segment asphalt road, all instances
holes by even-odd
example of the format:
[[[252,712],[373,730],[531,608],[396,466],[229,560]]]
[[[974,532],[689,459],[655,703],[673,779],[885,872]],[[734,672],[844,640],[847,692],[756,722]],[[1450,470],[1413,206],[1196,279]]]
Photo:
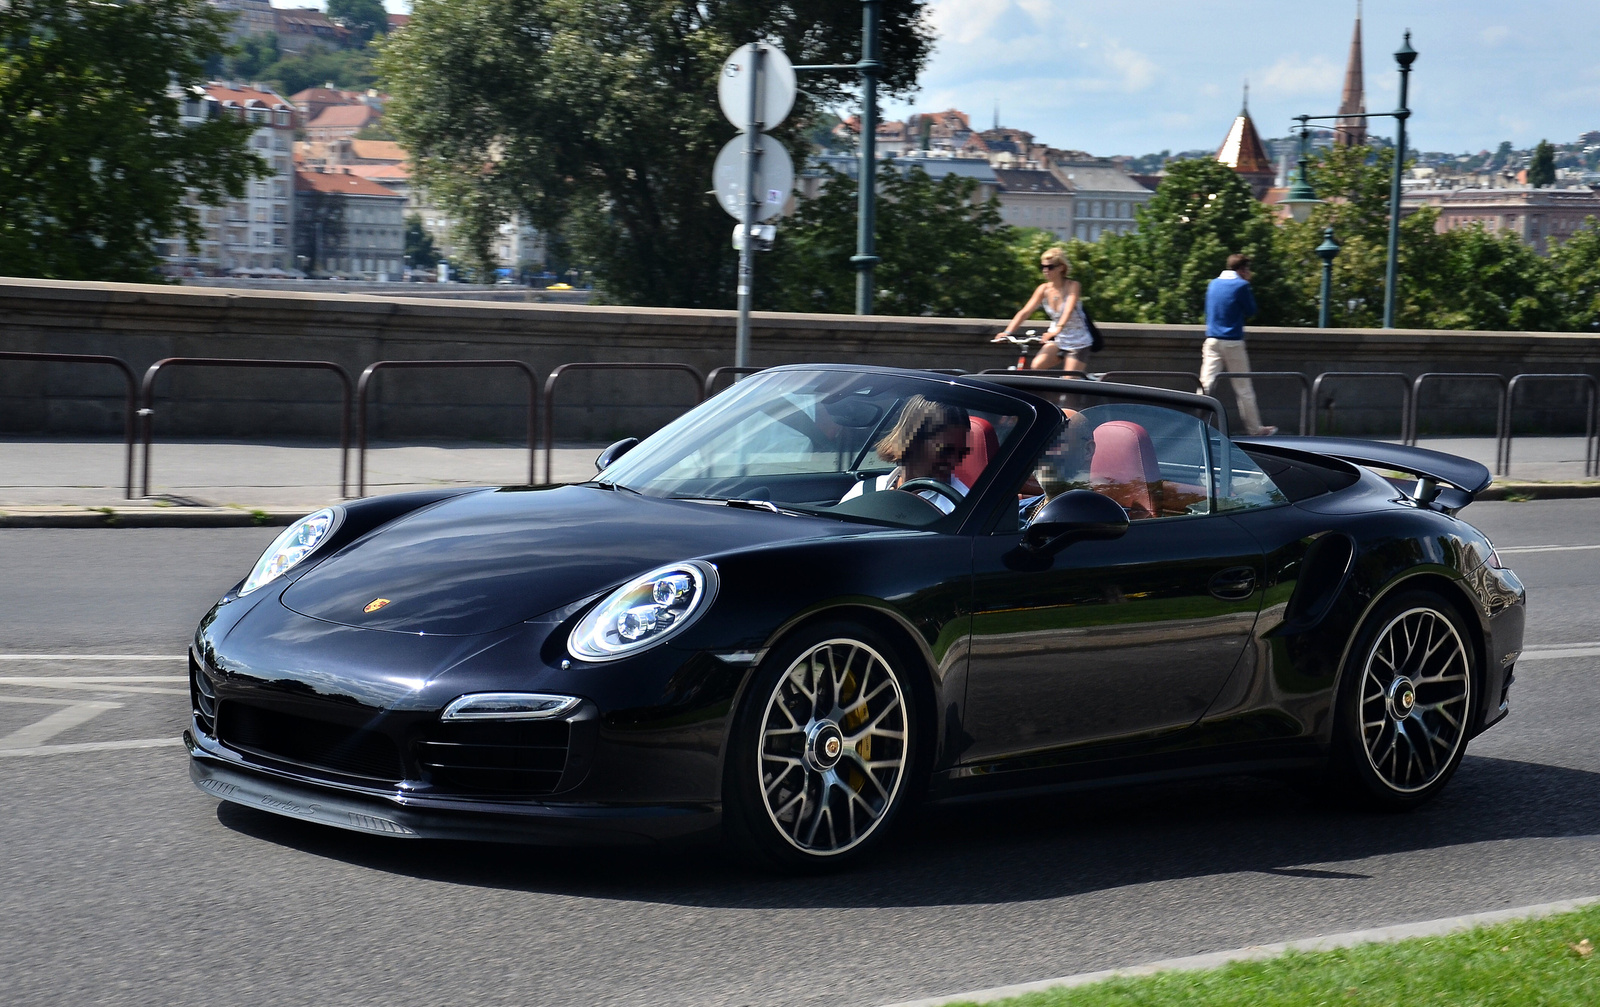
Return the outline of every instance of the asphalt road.
[[[1511,718],[1477,741],[1442,799],[1409,816],[1371,816],[1336,809],[1307,791],[1268,779],[1228,779],[927,813],[901,847],[860,872],[812,880],[775,879],[732,866],[718,850],[617,854],[377,840],[221,804],[190,786],[177,736],[187,720],[182,649],[209,601],[243,572],[275,531],[0,530],[0,537],[0,929],[0,1001],[13,1005],[152,1004],[875,1004],[1319,934],[1600,894],[1600,500],[1474,505],[1468,512],[1530,586],[1528,642],[1550,652],[1519,664]]]

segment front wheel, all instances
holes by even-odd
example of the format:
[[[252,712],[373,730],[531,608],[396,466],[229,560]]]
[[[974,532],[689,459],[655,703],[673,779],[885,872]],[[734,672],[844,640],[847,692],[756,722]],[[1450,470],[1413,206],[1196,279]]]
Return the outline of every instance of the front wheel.
[[[911,684],[894,646],[863,626],[829,623],[803,631],[775,648],[757,671],[735,721],[725,791],[725,812],[732,841],[760,860],[779,868],[803,870],[838,867],[859,859],[881,843],[907,801],[917,741]]]
[[[1477,667],[1474,653],[1456,607],[1429,591],[1408,591],[1383,603],[1362,626],[1341,680],[1333,766],[1351,791],[1382,809],[1401,810],[1422,803],[1441,790],[1463,757],[1476,707]]]

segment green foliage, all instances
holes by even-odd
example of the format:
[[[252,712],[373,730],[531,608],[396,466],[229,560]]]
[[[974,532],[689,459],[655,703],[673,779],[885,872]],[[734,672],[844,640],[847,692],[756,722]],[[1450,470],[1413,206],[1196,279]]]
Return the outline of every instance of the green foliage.
[[[1239,961],[1214,969],[1166,971],[1140,977],[1125,977],[1074,987],[1061,987],[993,1002],[995,1007],[1297,1007],[1347,1004],[1357,1007],[1448,1004],[1452,1007],[1578,1007],[1592,1003],[1600,975],[1600,957],[1593,950],[1600,926],[1600,907],[1590,906],[1579,911],[1533,920],[1521,920],[1447,935],[1313,952],[1291,952],[1261,961]]]
[[[382,42],[381,66],[394,101],[387,112],[393,129],[417,159],[418,181],[447,203],[462,226],[462,246],[481,263],[498,223],[520,210],[534,225],[565,238],[578,260],[591,266],[609,298],[619,302],[679,306],[730,306],[734,299],[734,255],[728,239],[733,223],[707,192],[715,153],[736,132],[719,114],[715,89],[719,66],[738,44],[758,37],[781,46],[795,63],[847,63],[857,58],[861,17],[860,0],[795,0],[780,6],[709,0],[416,0],[408,29]],[[902,94],[912,87],[931,46],[922,0],[884,0],[881,41],[887,91]],[[807,75],[796,113],[774,133],[795,148],[821,106],[850,94],[852,74]]]
[[[1294,324],[1303,312],[1275,257],[1276,230],[1270,212],[1253,198],[1249,187],[1234,171],[1210,158],[1175,162],[1153,198],[1137,212],[1138,231],[1124,235],[1107,235],[1094,245],[1076,240],[1067,246],[1073,274],[1084,285],[1086,303],[1096,319],[1156,323],[1202,323],[1206,286],[1221,272],[1230,253],[1241,252],[1252,257],[1255,276],[1252,284],[1261,313],[1253,320],[1258,324]]]
[[[59,278],[149,281],[156,278],[156,239],[170,235],[186,238],[192,246],[201,236],[198,208],[183,201],[191,189],[196,203],[212,205],[243,196],[248,179],[271,172],[248,148],[251,125],[232,119],[212,119],[190,126],[181,121],[181,90],[203,84],[206,55],[221,50],[227,19],[203,0],[151,0],[128,4],[95,3],[84,0],[13,0],[0,6],[0,274]]]
[[[326,11],[328,17],[350,30],[353,38],[361,46],[367,45],[375,35],[386,34],[388,29],[387,13],[380,0],[327,0]]]
[[[375,85],[377,78],[372,65],[372,53],[366,49],[335,49],[312,44],[299,54],[282,54],[276,35],[246,36],[240,40],[235,50],[223,60],[221,75],[232,79],[267,82],[286,96],[331,82],[336,89],[365,90]]]
[[[1600,221],[1591,215],[1587,220],[1584,227],[1552,251],[1548,263],[1551,273],[1551,295],[1560,313],[1559,329],[1589,332],[1600,330]]]
[[[415,267],[432,268],[436,266],[441,257],[436,248],[432,237],[425,229],[420,215],[412,214],[405,218],[405,254]]]
[[[396,141],[397,137],[380,118],[368,123],[354,134],[354,139],[385,141]]]
[[[889,161],[879,170],[876,249],[882,261],[875,270],[876,314],[956,316],[993,318],[1008,314],[1029,295],[1036,278],[1037,258],[1030,271],[1012,249],[1013,231],[1000,220],[998,200],[973,203],[978,181],[950,174],[936,181],[919,167],[903,174]],[[843,313],[854,311],[856,275],[848,260],[855,251],[857,186],[854,179],[830,169],[824,189],[816,199],[802,202],[795,215],[782,221],[774,251],[758,260],[756,294],[761,307],[778,310]]]
[[[1553,185],[1555,178],[1555,153],[1553,145],[1547,140],[1542,140],[1535,149],[1527,174],[1528,184],[1535,187],[1547,187]]]

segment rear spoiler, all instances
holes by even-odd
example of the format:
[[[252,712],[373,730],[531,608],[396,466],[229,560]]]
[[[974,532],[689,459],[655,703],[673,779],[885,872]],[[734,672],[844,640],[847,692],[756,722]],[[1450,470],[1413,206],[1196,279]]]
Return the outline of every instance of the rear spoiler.
[[[1437,451],[1385,442],[1333,437],[1239,437],[1236,442],[1270,450],[1283,449],[1289,451],[1325,455],[1362,465],[1404,472],[1418,477],[1415,486],[1405,492],[1418,505],[1453,514],[1471,503],[1475,496],[1490,484],[1492,476],[1488,468],[1472,460]]]

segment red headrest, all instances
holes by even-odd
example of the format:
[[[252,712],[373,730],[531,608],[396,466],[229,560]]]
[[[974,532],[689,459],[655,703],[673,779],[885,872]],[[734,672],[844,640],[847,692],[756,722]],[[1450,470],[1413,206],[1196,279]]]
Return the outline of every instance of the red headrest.
[[[1161,478],[1154,448],[1149,434],[1142,425],[1130,421],[1114,420],[1102,423],[1094,429],[1095,451],[1090,465],[1091,484],[1095,490],[1113,498],[1134,516],[1152,516],[1157,512],[1150,485],[1159,483]]]
[[[954,470],[954,476],[970,488],[974,486],[991,459],[998,453],[998,437],[991,423],[984,419],[974,416],[969,418],[969,429],[967,439],[968,452]]]

